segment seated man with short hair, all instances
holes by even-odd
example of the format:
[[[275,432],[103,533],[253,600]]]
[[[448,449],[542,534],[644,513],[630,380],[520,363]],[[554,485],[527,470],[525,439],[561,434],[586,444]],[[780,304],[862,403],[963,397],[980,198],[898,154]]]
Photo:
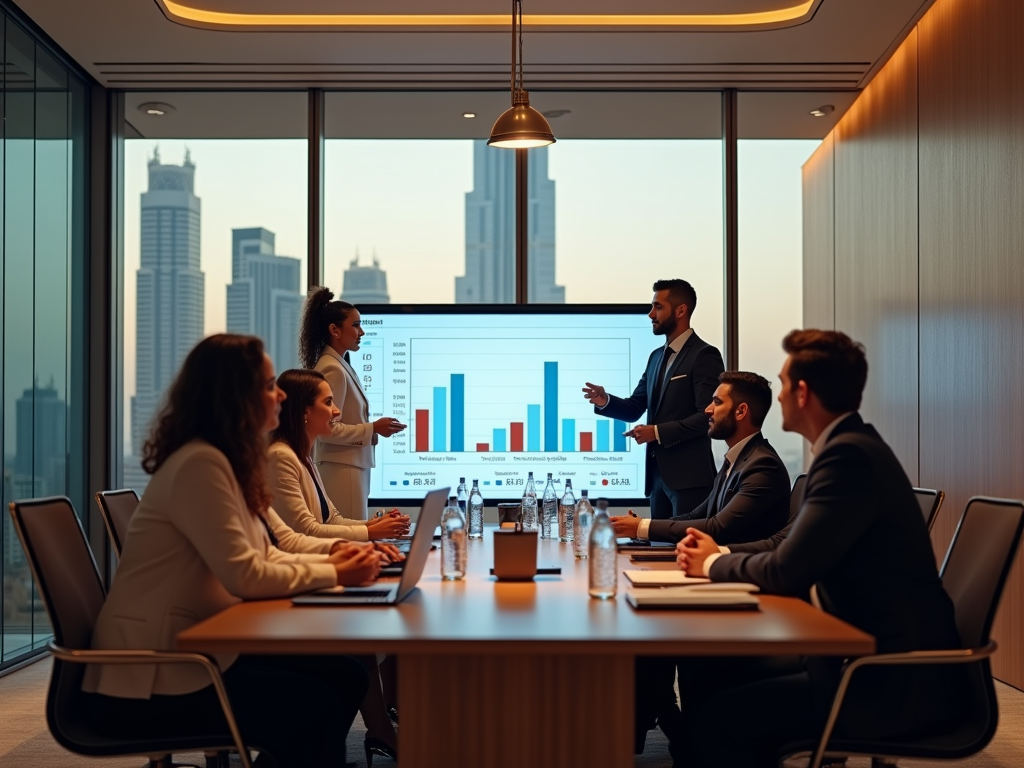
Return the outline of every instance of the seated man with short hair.
[[[803,435],[812,445],[813,458],[801,507],[785,536],[749,552],[723,554],[714,540],[695,527],[677,547],[679,565],[691,576],[707,575],[714,581],[751,582],[765,593],[803,597],[814,584],[824,610],[876,637],[878,653],[956,648],[960,645],[952,604],[938,576],[930,538],[907,475],[878,432],[857,414],[868,372],[863,347],[840,332],[807,330],[790,332],[782,344],[788,356],[780,375],[783,428]],[[680,675],[681,696],[701,703],[681,724],[670,745],[676,765],[691,768],[726,765],[735,767],[775,765],[782,745],[817,737],[840,677],[841,659],[810,657],[803,672],[751,682],[737,687],[713,683],[695,689]],[[885,666],[866,669],[853,679],[836,730],[867,738],[886,738],[921,729],[933,729],[960,716],[961,670],[951,667],[921,666]]]
[[[772,402],[771,384],[756,372],[726,371],[719,375],[719,384],[705,413],[708,417],[709,437],[725,441],[729,448],[709,496],[693,511],[664,520],[651,520],[629,516],[611,518],[617,537],[647,538],[653,541],[677,542],[685,536],[688,526],[704,532],[723,545],[761,540],[774,534],[786,525],[789,512],[790,480],[786,467],[777,453],[760,431]]]

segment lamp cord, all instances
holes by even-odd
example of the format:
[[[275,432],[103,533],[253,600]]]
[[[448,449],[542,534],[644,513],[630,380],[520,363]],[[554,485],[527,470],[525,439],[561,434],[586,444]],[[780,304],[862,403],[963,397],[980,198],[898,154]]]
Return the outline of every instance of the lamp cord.
[[[522,5],[521,0],[513,0],[512,5],[512,54],[510,88],[513,105],[515,101],[515,95],[517,91],[522,89],[523,80],[522,59]]]

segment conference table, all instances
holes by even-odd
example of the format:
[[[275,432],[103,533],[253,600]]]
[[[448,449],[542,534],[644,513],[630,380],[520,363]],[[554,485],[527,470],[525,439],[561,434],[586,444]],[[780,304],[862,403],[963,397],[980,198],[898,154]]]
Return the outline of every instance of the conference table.
[[[483,540],[469,541],[467,578],[449,583],[440,579],[439,551],[432,551],[418,589],[396,607],[298,607],[285,600],[243,602],[189,628],[178,636],[179,649],[206,653],[315,654],[397,654],[400,705],[399,751],[403,768],[626,768],[633,765],[634,664],[637,655],[709,656],[808,655],[856,656],[874,652],[874,638],[796,598],[761,596],[759,611],[636,610],[625,602],[627,582],[621,570],[640,567],[619,554],[619,593],[614,600],[589,598],[587,561],[575,561],[571,544],[540,540],[537,564],[562,567],[561,576],[537,576],[533,582],[497,582],[491,575],[493,529],[487,529]],[[323,727],[310,712],[311,727]],[[270,705],[302,706],[301,701]]]

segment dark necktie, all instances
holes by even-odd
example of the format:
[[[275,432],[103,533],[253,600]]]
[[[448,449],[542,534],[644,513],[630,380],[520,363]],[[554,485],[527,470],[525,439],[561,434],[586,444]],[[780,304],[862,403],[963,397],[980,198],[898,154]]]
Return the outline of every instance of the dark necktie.
[[[663,353],[662,358],[659,364],[657,376],[654,390],[657,400],[655,401],[659,404],[662,397],[668,368],[668,363],[673,351],[671,347],[667,345],[663,348]]]
[[[713,505],[709,505],[709,517],[716,515],[720,511],[721,505],[721,499],[724,493],[725,486],[727,485],[727,476],[731,463],[729,459],[725,458],[721,469],[713,485],[714,493]]]

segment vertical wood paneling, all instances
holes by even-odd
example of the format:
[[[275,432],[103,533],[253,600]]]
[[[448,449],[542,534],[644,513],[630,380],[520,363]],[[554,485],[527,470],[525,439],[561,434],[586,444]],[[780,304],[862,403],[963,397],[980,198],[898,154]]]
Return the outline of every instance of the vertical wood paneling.
[[[947,490],[947,507],[935,526],[936,544],[946,545],[967,499],[976,494],[1024,498],[1024,256],[1024,55],[1024,4],[1017,0],[940,0],[920,22],[920,99],[921,481]],[[995,676],[1024,688],[1024,571],[1018,562],[1004,596],[995,634],[1001,649],[994,661]]]
[[[803,328],[813,328],[832,329],[834,321],[834,158],[833,137],[831,133],[804,165],[802,170],[803,198]]]
[[[869,364],[869,377],[861,409],[864,418],[878,428],[900,460],[913,483],[918,481],[918,342],[917,207],[918,203],[917,90],[917,34],[914,30],[835,128],[835,327],[866,345]]]

